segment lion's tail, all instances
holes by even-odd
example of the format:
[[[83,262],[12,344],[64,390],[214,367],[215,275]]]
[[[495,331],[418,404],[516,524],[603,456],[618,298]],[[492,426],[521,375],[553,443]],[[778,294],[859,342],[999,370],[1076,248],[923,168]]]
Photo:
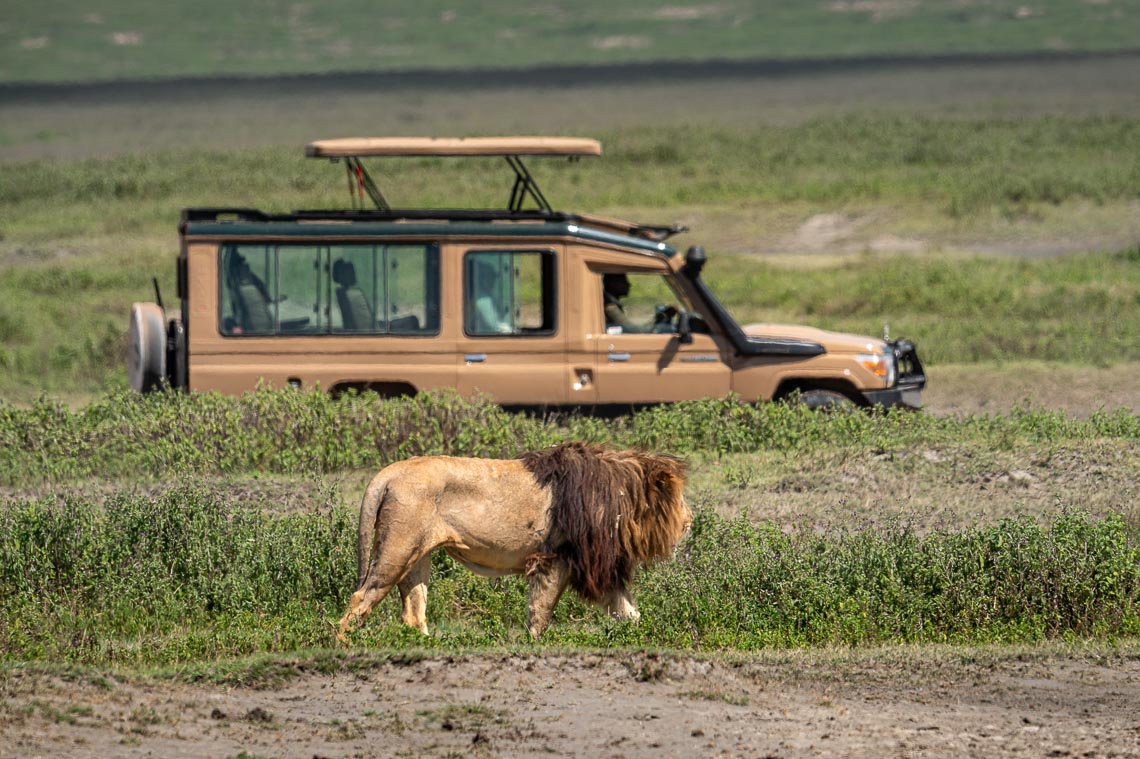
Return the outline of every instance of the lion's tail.
[[[383,476],[377,476],[368,486],[361,504],[359,517],[357,554],[358,566],[358,588],[364,585],[370,563],[378,515],[388,488],[388,478]]]

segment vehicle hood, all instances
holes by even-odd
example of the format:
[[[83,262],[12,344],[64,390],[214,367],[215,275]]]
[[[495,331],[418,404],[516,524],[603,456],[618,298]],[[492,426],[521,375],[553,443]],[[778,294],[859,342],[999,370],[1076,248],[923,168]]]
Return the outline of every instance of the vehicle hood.
[[[857,353],[882,352],[885,347],[884,340],[853,334],[829,331],[807,326],[760,323],[742,325],[742,329],[749,338],[774,338],[811,341],[823,345],[829,353]]]

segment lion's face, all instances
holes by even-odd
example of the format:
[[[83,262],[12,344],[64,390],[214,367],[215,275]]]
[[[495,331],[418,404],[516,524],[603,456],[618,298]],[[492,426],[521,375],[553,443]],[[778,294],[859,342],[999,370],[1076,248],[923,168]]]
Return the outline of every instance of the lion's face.
[[[690,534],[693,520],[693,514],[686,501],[682,495],[681,502],[683,517],[683,527],[682,532],[673,548],[675,553],[676,546],[685,541]]]

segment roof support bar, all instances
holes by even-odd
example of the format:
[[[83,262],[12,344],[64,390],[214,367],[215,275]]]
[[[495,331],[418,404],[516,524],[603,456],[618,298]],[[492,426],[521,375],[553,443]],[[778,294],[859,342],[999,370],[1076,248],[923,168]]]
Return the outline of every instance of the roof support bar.
[[[378,210],[390,210],[390,206],[358,157],[346,157],[345,162],[346,172],[354,208],[362,210],[364,205],[363,197],[366,193]]]
[[[521,210],[525,199],[528,195],[534,200],[543,212],[552,213],[552,208],[542,193],[534,179],[525,166],[518,155],[505,155],[506,160],[516,174],[516,179],[512,189],[509,204],[509,210],[517,212]]]

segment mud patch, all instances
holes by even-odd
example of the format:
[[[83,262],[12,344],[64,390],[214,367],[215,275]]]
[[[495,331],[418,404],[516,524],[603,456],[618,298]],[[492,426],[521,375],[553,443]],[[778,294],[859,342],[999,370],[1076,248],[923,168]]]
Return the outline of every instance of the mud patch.
[[[222,687],[127,679],[105,687],[46,674],[7,674],[0,678],[0,756],[223,756],[244,753],[279,757],[505,755],[670,757],[714,754],[749,756],[922,754],[926,756],[1127,755],[1140,751],[1140,723],[1133,707],[1140,702],[1140,660],[1133,654],[1103,656],[1018,654],[933,650],[926,654],[893,648],[885,652],[802,652],[723,661],[654,653],[482,656],[423,660],[412,664],[383,663],[365,672],[302,676],[275,688]]]

